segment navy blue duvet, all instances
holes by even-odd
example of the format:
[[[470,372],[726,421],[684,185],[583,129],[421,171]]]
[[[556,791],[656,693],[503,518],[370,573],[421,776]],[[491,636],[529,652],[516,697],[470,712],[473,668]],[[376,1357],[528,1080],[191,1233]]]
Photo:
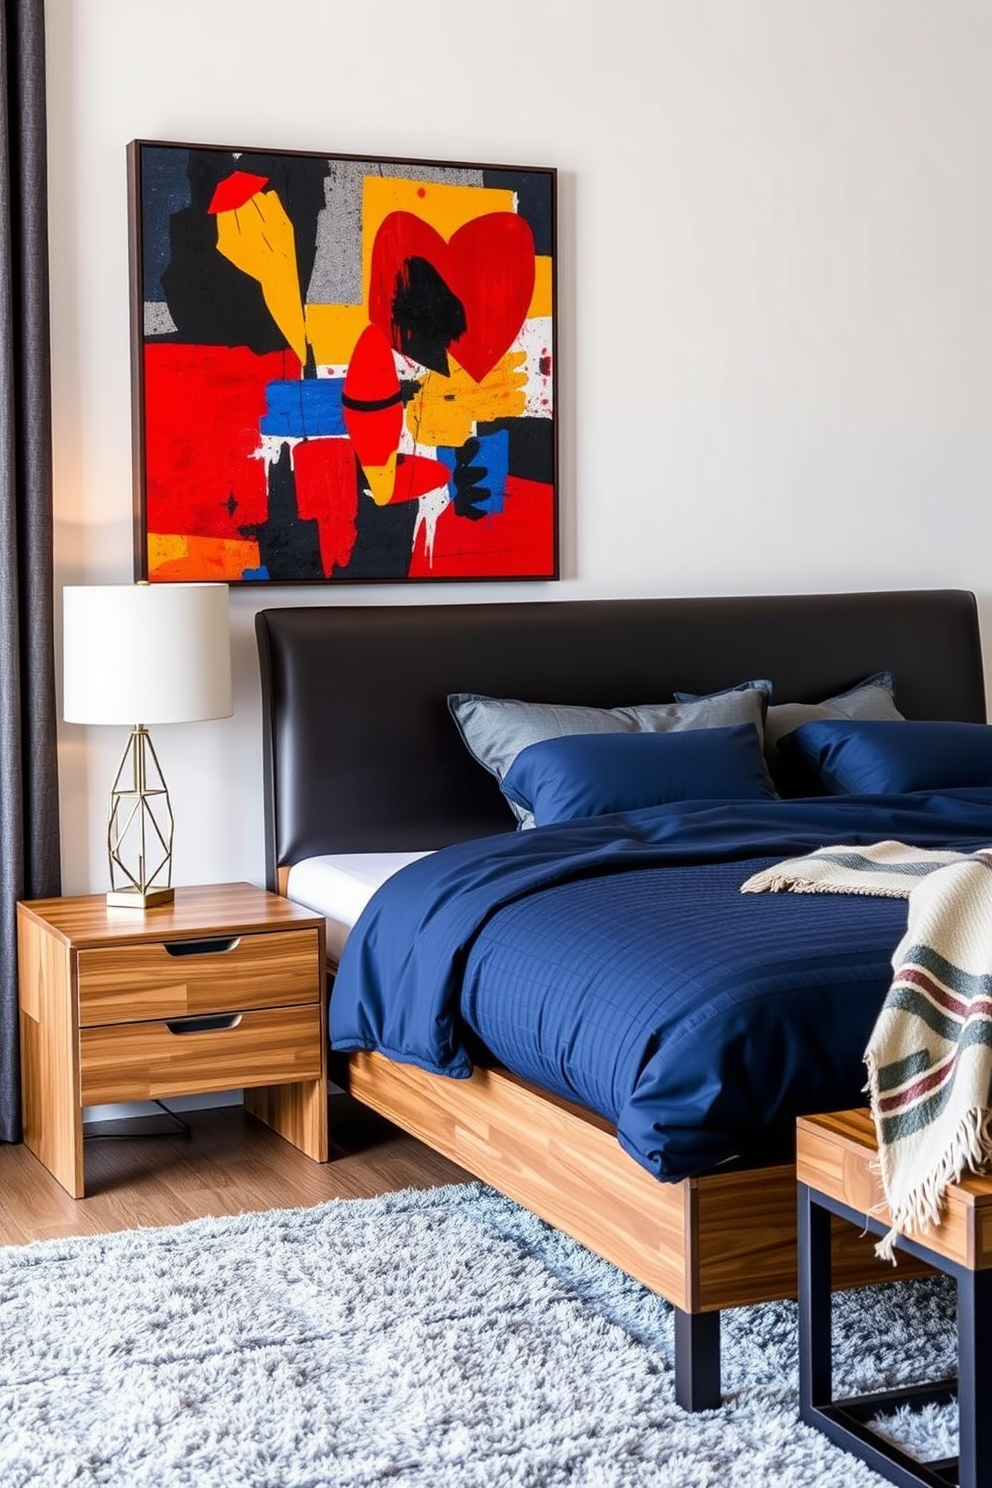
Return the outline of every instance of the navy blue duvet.
[[[906,923],[906,901],[848,895],[740,894],[740,884],[760,867],[829,843],[863,843],[887,839],[966,851],[992,843],[992,789],[757,802],[686,802],[454,845],[405,867],[376,892],[347,941],[330,1002],[331,1041],[336,1050],[371,1049],[442,1075],[467,1077],[479,1045],[507,1069],[609,1118],[625,1151],[661,1180],[677,1180],[734,1158],[789,1152],[796,1114],[864,1104],[863,1052],[891,976],[891,955]]]

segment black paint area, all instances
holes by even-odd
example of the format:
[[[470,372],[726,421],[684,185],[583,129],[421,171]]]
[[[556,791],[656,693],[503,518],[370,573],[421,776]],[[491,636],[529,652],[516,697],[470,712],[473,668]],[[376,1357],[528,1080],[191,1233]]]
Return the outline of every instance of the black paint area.
[[[171,219],[190,204],[190,191],[187,165],[189,152],[174,147],[142,146],[140,154],[142,214],[141,228],[142,242],[142,299],[157,303],[165,298],[160,276],[169,263],[169,224]]]
[[[509,437],[509,453],[508,468],[511,476],[553,485],[555,477],[555,443],[553,422],[549,419],[525,417],[481,423],[477,425],[477,432],[481,436],[505,430]]]
[[[268,514],[265,523],[240,529],[244,536],[257,538],[259,545],[260,563],[267,571],[269,580],[277,583],[304,580],[320,580],[324,578],[320,552],[318,523],[314,520],[301,520],[298,514],[295,482],[289,445],[283,444],[278,459],[270,464],[268,474]]]
[[[341,393],[341,404],[344,409],[363,413],[378,412],[404,402],[402,389],[386,397],[377,399],[359,399],[351,397],[344,392]]]
[[[418,501],[403,501],[394,505],[378,506],[365,489],[364,473],[358,467],[358,499],[356,519],[356,539],[347,565],[335,565],[332,575],[335,579],[382,581],[401,579],[408,577],[415,526],[419,509]]]
[[[161,286],[178,334],[168,338],[184,343],[246,347],[257,354],[286,350],[286,339],[271,317],[257,282],[230,263],[217,251],[217,222],[209,207],[218,183],[239,169],[268,178],[264,191],[275,190],[293,226],[302,300],[305,296],[315,257],[317,215],[325,206],[324,184],[328,166],[323,158],[259,153],[189,149],[186,154],[190,204],[172,214],[169,224],[169,261],[160,274]]]
[[[397,276],[391,311],[396,349],[420,364],[444,375],[449,376],[448,347],[466,331],[467,323],[464,307],[432,264],[420,257],[414,256],[405,261],[404,268]]]
[[[475,521],[479,520],[488,514],[487,504],[492,496],[492,488],[484,483],[488,474],[486,465],[477,459],[481,448],[479,439],[472,437],[457,450],[452,478],[455,492],[452,502],[456,515]]]
[[[484,170],[482,183],[488,187],[516,192],[518,214],[527,221],[533,234],[536,254],[548,256],[553,255],[555,238],[553,178],[549,171]]]

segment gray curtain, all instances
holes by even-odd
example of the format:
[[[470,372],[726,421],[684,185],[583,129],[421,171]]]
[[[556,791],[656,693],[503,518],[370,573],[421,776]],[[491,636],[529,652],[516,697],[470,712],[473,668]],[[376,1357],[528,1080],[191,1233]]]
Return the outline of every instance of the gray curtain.
[[[0,497],[0,1140],[16,1141],[21,1135],[15,906],[18,899],[56,895],[60,888],[53,628],[50,353],[49,342],[44,0],[0,0]]]

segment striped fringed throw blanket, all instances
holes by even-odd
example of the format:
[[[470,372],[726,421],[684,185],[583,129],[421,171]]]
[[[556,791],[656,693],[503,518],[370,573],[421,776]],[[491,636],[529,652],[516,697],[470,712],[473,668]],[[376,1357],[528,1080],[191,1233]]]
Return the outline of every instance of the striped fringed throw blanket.
[[[862,846],[837,845],[818,849],[807,855],[784,861],[752,876],[741,887],[741,892],[760,892],[837,893],[906,898],[916,882],[941,867],[961,860],[967,856],[959,852],[923,850],[893,840]]]
[[[834,847],[783,863],[746,881],[741,891],[775,890],[903,895],[909,898],[907,928],[892,957],[894,976],[865,1050],[869,1093],[878,1146],[878,1168],[892,1227],[875,1248],[878,1255],[895,1263],[894,1245],[899,1234],[922,1236],[940,1220],[946,1187],[968,1172],[984,1171],[992,1158],[992,847],[972,854],[929,852],[888,841],[868,847]]]

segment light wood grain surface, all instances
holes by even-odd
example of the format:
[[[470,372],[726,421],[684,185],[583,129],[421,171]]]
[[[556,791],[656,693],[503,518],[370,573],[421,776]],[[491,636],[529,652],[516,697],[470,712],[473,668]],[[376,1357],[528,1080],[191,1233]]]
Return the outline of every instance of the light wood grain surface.
[[[79,1108],[79,1055],[72,984],[72,957],[70,947],[54,936],[35,918],[21,914],[17,915],[23,1124],[26,1142],[66,1189],[77,1198],[82,1196],[84,1186],[81,1118]]]
[[[100,895],[22,902],[17,909],[25,1142],[76,1199],[85,1193],[82,1110],[87,1106],[256,1087],[253,1113],[318,1162],[327,1158],[326,1104],[327,1080],[325,937],[323,918],[246,883],[177,889],[174,903],[145,911],[111,908]]]
[[[205,1031],[183,1032],[183,1019],[171,1024],[159,1021],[117,1024],[80,1030],[80,1092],[82,1106],[145,1101],[178,1095],[230,1090],[257,1083],[274,1084],[319,1077],[322,1070],[319,1011],[315,1002],[299,1007],[268,1009],[221,1015],[233,1024]]]
[[[22,913],[39,918],[52,931],[81,950],[87,946],[164,940],[213,934],[222,935],[308,924],[323,928],[323,918],[280,896],[271,895],[248,883],[177,887],[174,903],[145,910],[107,907],[103,894],[22,901]]]
[[[114,1133],[86,1140],[87,1197],[75,1201],[24,1144],[0,1144],[0,1244],[23,1244],[29,1241],[147,1226],[169,1225],[206,1216],[312,1205],[336,1198],[363,1198],[409,1187],[424,1188],[465,1181],[468,1175],[345,1096],[330,1096],[331,1162],[318,1165],[237,1106],[185,1112],[191,1136],[175,1135],[162,1117],[87,1125],[87,1132]],[[163,1134],[143,1137],[134,1134],[164,1128]]]
[[[126,943],[78,951],[77,963],[80,1026],[144,1019],[175,1018],[191,1014],[298,1004],[319,999],[321,985],[314,973],[318,952],[318,929],[306,929],[134,944]],[[169,950],[170,945],[221,946],[178,955]]]
[[[356,1097],[626,1271],[687,1312],[704,1312],[796,1295],[797,1194],[793,1164],[720,1172],[674,1184],[658,1182],[619,1147],[612,1127],[601,1118],[540,1091],[507,1072],[477,1069],[469,1080],[448,1080],[367,1052],[349,1055],[350,1090]],[[891,1280],[891,1268],[878,1261],[871,1246],[838,1220],[837,1285]]]
[[[860,1213],[873,1213],[886,1226],[890,1221],[879,1176],[873,1165],[877,1156],[874,1125],[868,1107],[848,1111],[801,1118],[797,1124],[797,1177],[809,1186]],[[971,1269],[984,1269],[992,1265],[992,1177],[975,1175],[947,1187],[942,1220],[933,1230],[912,1237],[939,1255]],[[910,1258],[902,1252],[898,1264],[899,1275],[909,1275]]]

